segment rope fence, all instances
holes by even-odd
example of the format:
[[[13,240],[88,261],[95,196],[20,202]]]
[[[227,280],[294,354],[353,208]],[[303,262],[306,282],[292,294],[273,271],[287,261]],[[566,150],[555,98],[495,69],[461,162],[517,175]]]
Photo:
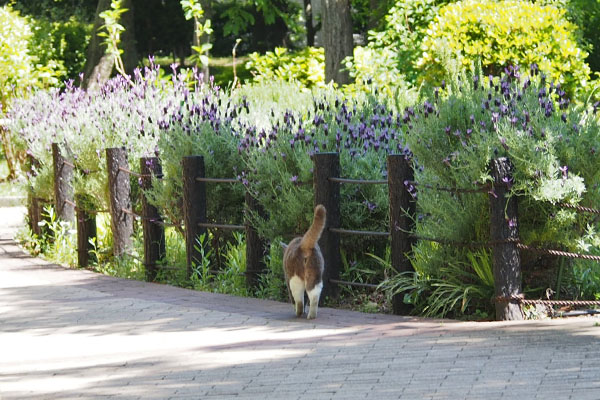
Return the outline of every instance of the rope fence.
[[[373,283],[351,282],[340,278],[341,271],[340,235],[366,236],[390,238],[390,265],[398,273],[412,271],[411,251],[416,241],[427,241],[450,246],[472,248],[489,248],[493,250],[494,270],[497,262],[517,264],[501,266],[516,275],[495,277],[496,293],[496,304],[506,304],[505,314],[497,314],[497,319],[512,319],[507,311],[514,305],[544,304],[550,306],[600,306],[600,301],[533,300],[502,295],[516,291],[498,292],[498,288],[508,287],[520,278],[520,250],[551,256],[600,262],[600,256],[537,247],[520,242],[516,223],[506,227],[508,221],[517,221],[516,198],[508,195],[512,181],[510,162],[506,159],[494,159],[490,164],[491,182],[473,185],[478,187],[448,187],[415,181],[411,161],[402,155],[390,155],[387,159],[387,179],[354,179],[341,177],[338,153],[316,153],[313,158],[313,180],[303,181],[293,178],[293,185],[313,185],[315,204],[323,204],[327,210],[327,228],[323,233],[319,243],[327,266],[323,296],[336,296],[336,284],[376,290],[381,286]],[[152,280],[157,270],[169,268],[159,264],[165,255],[164,227],[176,227],[184,234],[186,243],[187,273],[189,278],[204,256],[196,247],[197,239],[211,229],[246,231],[247,271],[244,275],[255,284],[265,268],[263,260],[267,246],[245,216],[243,225],[209,222],[207,214],[206,184],[246,184],[241,178],[213,178],[205,176],[204,158],[200,155],[182,158],[183,189],[182,207],[184,224],[165,223],[162,219],[162,215],[145,197],[145,190],[152,187],[152,178],[164,179],[159,158],[147,157],[140,159],[140,173],[130,170],[126,150],[118,148],[107,149],[107,173],[111,203],[110,210],[89,210],[77,205],[81,200],[74,201],[72,189],[67,186],[74,170],[82,170],[76,163],[64,159],[56,146],[52,145],[55,158],[55,175],[55,192],[58,216],[62,219],[71,219],[73,210],[77,211],[77,218],[81,220],[80,211],[88,216],[103,212],[111,212],[111,228],[113,235],[113,253],[118,256],[131,247],[134,218],[141,220],[144,233],[144,263],[147,267],[148,279]],[[481,242],[430,237],[415,234],[417,189],[424,189],[450,193],[487,194],[490,202],[490,240]],[[388,185],[389,201],[389,231],[356,230],[342,228],[339,187],[343,184],[362,185]],[[132,181],[128,176],[139,177],[142,201],[141,213],[136,212],[131,205]],[[600,215],[599,209],[568,204],[556,204],[555,206],[583,213]],[[394,313],[405,314],[411,311],[402,305],[403,293],[394,295]],[[256,200],[247,193],[245,201],[248,209],[265,214]],[[33,199],[34,203],[51,202],[44,199]],[[90,226],[88,232],[95,231],[95,226]],[[218,269],[210,273],[223,273]],[[168,216],[170,210],[163,210]]]
[[[196,177],[195,180],[197,182],[218,183],[241,183],[241,181],[235,178],[216,178],[200,177]]]
[[[584,213],[590,213],[600,215],[600,210],[598,209],[591,208],[582,206],[573,205],[566,203],[562,203],[558,206],[562,208],[573,209],[579,212]]]
[[[328,179],[332,182],[350,184],[366,184],[381,185],[388,184],[388,180],[369,180],[351,179],[345,178],[331,177]]]
[[[404,181],[405,186],[423,187],[427,189],[446,192],[461,193],[486,193],[492,189],[492,186],[488,185],[483,185],[479,188],[455,188],[443,187],[435,185],[420,183],[416,181],[411,180]]]
[[[353,230],[337,228],[329,228],[329,231],[337,233],[353,235],[372,236],[379,236],[386,237],[390,236],[390,232],[374,231],[367,231]]]

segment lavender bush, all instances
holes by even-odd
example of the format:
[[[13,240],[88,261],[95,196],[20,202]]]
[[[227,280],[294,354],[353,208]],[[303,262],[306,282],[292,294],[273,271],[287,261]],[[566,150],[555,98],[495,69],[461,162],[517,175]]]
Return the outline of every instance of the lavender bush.
[[[581,233],[596,225],[592,218],[558,207],[559,203],[598,205],[598,170],[600,162],[596,155],[600,131],[595,106],[574,107],[560,86],[546,81],[534,64],[528,74],[534,78],[522,78],[518,67],[509,67],[501,77],[463,76],[446,87],[438,88],[420,105],[405,110],[403,118],[407,141],[415,157],[416,180],[421,183],[446,187],[477,188],[492,181],[488,169],[491,158],[508,157],[514,165],[514,177],[506,183],[519,201],[519,221],[506,220],[507,225],[518,223],[521,237],[525,243],[540,246],[560,247],[575,251],[585,250],[597,253],[597,237],[581,239]],[[470,312],[477,308],[485,310],[491,307],[489,298],[474,290],[465,300],[450,306],[431,307],[433,303],[445,301],[438,294],[452,280],[464,289],[473,282],[473,253],[464,248],[420,242],[416,250],[415,264],[416,276],[401,276],[391,280],[398,287],[413,291],[407,299],[419,306],[421,312],[435,310],[434,314]],[[489,240],[488,195],[494,195],[493,189],[484,194],[437,192],[418,187],[409,187],[418,198],[417,231],[419,235],[465,242],[485,242]],[[523,257],[524,271],[539,261],[525,252]],[[479,257],[482,264],[490,265],[489,254],[481,253]],[[553,285],[553,276],[535,284]],[[456,280],[459,271],[468,272],[467,276]],[[532,283],[526,274],[525,284]],[[462,297],[466,292],[456,291]]]
[[[171,83],[159,79],[159,68],[152,66],[136,72],[132,80],[120,77],[113,78],[97,92],[89,93],[69,83],[64,91],[54,89],[47,91],[36,91],[26,98],[17,99],[8,116],[9,123],[8,127],[19,139],[19,143],[35,161],[29,181],[34,195],[43,198],[50,198],[52,194],[52,157],[50,147],[53,142],[59,143],[62,153],[77,166],[74,182],[75,193],[92,194],[92,205],[98,208],[107,208],[107,196],[105,148],[122,147],[128,151],[130,168],[136,172],[139,168],[139,157],[156,154],[158,141],[159,126],[178,110],[188,91],[184,76],[175,75]]]
[[[597,155],[599,129],[595,106],[574,106],[561,87],[546,81],[534,67],[524,79],[517,68],[508,68],[501,77],[461,76],[427,94],[419,104],[398,104],[399,95],[390,103],[375,95],[359,93],[350,98],[330,88],[307,90],[290,83],[264,82],[225,92],[211,85],[195,85],[202,80],[192,74],[175,74],[167,83],[153,66],[135,74],[131,81],[116,77],[98,93],[87,93],[68,85],[65,91],[34,92],[27,100],[19,99],[11,112],[9,129],[21,138],[21,144],[38,163],[30,180],[35,196],[51,197],[52,172],[50,143],[59,142],[64,153],[77,164],[76,192],[92,194],[92,205],[104,209],[107,205],[104,148],[122,146],[129,151],[130,170],[138,170],[139,156],[159,155],[165,175],[148,194],[169,221],[180,225],[182,192],[181,158],[188,155],[204,155],[208,177],[237,177],[238,183],[208,184],[208,217],[216,222],[242,223],[243,195],[248,190],[265,209],[267,218],[249,214],[261,233],[272,242],[268,273],[261,294],[278,297],[284,293],[280,273],[280,248],[274,244],[306,230],[311,220],[313,201],[313,155],[319,152],[339,152],[343,178],[384,179],[387,154],[402,154],[414,160],[418,183],[465,188],[480,187],[491,182],[488,168],[491,158],[509,156],[515,167],[514,179],[506,182],[520,201],[519,227],[523,241],[532,245],[550,244],[571,250],[599,253],[600,239],[595,220],[555,206],[559,203],[594,205],[598,203],[599,162]],[[489,308],[490,254],[421,241],[415,249],[415,275],[393,277],[386,282],[389,289],[409,288],[407,300],[431,315],[459,314]],[[459,241],[485,241],[489,240],[488,193],[476,194],[433,192],[420,186],[408,187],[418,199],[417,234]],[[388,188],[381,185],[341,185],[342,228],[383,231],[388,229]],[[375,262],[365,253],[373,253],[385,259],[387,243],[382,239],[343,237],[345,272],[349,277],[366,270],[360,279],[376,283],[386,277],[384,269],[372,267]],[[526,264],[535,260],[524,258]]]
[[[410,153],[404,142],[401,118],[394,110],[381,103],[376,97],[364,95],[353,99],[345,99],[337,92],[326,92],[314,98],[311,108],[303,114],[287,112],[268,129],[259,131],[257,136],[249,135],[242,139],[240,150],[247,160],[247,183],[250,191],[266,209],[268,219],[255,216],[255,223],[263,235],[276,242],[282,239],[287,241],[291,235],[304,232],[308,227],[312,218],[313,198],[313,155],[319,152],[339,152],[342,176],[357,179],[386,179],[386,155],[393,153]],[[368,230],[388,230],[388,196],[386,187],[379,185],[341,185],[342,228]],[[380,239],[360,237],[344,237],[345,258],[351,263],[359,262],[363,266],[375,264],[364,254],[372,252],[382,255],[385,251],[386,242]],[[375,282],[382,278],[382,269],[377,269],[381,272],[370,277]]]

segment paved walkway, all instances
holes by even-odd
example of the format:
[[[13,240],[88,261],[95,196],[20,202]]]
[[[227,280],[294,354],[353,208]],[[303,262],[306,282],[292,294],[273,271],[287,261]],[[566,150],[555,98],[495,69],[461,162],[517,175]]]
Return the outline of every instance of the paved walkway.
[[[268,301],[195,292],[167,286],[112,278],[85,271],[68,269],[25,255],[8,236],[18,224],[18,211],[3,209],[0,214],[0,399],[62,399],[93,398],[142,399],[391,399],[600,399],[600,328],[592,318],[520,323],[460,323],[322,309],[315,321],[294,318],[291,305]]]

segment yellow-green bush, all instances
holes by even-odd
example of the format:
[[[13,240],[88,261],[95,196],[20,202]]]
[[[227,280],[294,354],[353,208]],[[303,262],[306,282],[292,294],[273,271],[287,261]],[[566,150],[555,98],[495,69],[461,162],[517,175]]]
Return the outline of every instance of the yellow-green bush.
[[[41,66],[37,57],[31,53],[30,45],[33,35],[29,20],[21,16],[9,6],[0,7],[0,104],[5,106],[13,94],[21,92],[32,86],[43,86],[54,85],[58,83],[56,77],[59,67],[53,61]]]
[[[528,66],[535,63],[543,73],[547,75],[549,80],[559,83],[570,93],[584,88],[588,84],[590,69],[584,61],[588,54],[577,46],[575,35],[576,27],[566,19],[565,11],[552,5],[538,5],[525,0],[467,0],[445,5],[429,28],[422,46],[423,54],[417,65],[425,71],[424,78],[438,81],[448,59],[455,59],[465,67],[470,69],[478,58],[486,73],[498,74],[503,68],[509,65]]]
[[[258,82],[275,78],[287,81],[298,81],[308,88],[325,86],[324,71],[324,65],[325,61],[323,48],[308,47],[298,52],[289,52],[286,48],[278,47],[272,52],[270,51],[263,55],[256,53],[249,54],[250,59],[245,67],[250,70],[254,76],[254,80]]]

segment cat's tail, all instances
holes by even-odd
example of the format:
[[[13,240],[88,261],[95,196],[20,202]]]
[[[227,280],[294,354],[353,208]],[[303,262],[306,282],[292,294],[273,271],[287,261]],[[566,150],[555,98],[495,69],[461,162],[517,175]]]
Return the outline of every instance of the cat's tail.
[[[326,208],[320,204],[315,207],[314,213],[314,217],[312,225],[302,238],[300,246],[303,250],[312,250],[319,239],[324,228],[326,220]]]

